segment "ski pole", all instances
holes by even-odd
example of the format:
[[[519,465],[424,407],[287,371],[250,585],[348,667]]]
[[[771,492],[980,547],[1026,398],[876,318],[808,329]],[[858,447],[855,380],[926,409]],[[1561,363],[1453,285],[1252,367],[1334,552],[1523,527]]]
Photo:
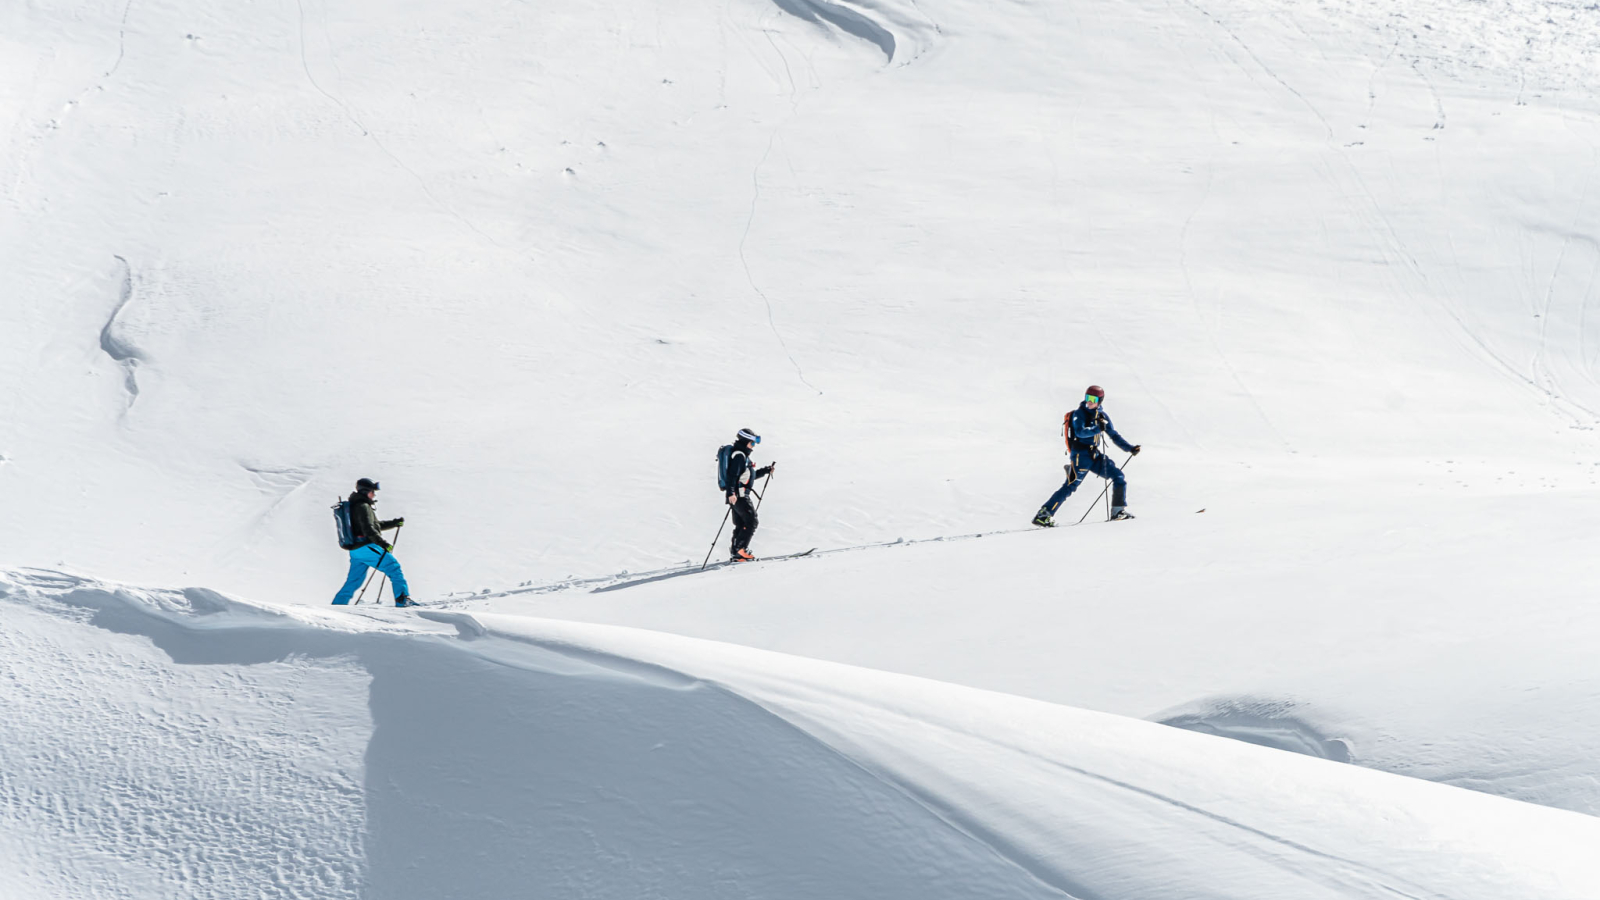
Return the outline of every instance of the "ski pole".
[[[1105,506],[1105,514],[1108,521],[1110,517],[1110,499],[1109,492],[1103,488],[1101,496],[1104,498]],[[1096,438],[1096,445],[1103,454],[1106,447],[1105,437],[1103,433]]]
[[[702,572],[708,566],[710,555],[714,552],[716,544],[720,539],[720,534],[724,529],[731,514],[733,504],[729,504],[723,520],[709,548],[701,567]],[[764,490],[755,492],[758,499],[755,507],[757,511],[764,496]],[[772,473],[770,472],[763,480],[763,486],[770,480]]]
[[[725,527],[729,517],[731,516],[732,504],[728,504],[724,518],[712,543],[709,548],[705,559],[701,567],[702,572],[706,568],[709,562],[709,558],[720,538],[720,534]]]
[[[763,490],[757,493],[758,499],[754,509],[758,512],[766,490],[770,484],[770,480],[775,473],[775,469],[769,471],[763,480]]]
[[[1089,512],[1099,503],[1101,499],[1110,488],[1113,482],[1108,478],[1106,486],[1102,489],[1102,493],[1088,507],[1080,518],[1075,524],[1080,524],[1086,519]],[[1121,467],[1124,470],[1131,465],[1134,454],[1130,453],[1127,459]]]
[[[380,573],[379,567],[389,552],[390,547],[385,547],[380,556],[378,561],[374,566],[356,599],[352,605],[359,605],[368,586],[371,582],[374,574]],[[381,601],[381,594],[383,587],[383,581],[387,575],[382,575],[375,602]],[[397,544],[403,524],[396,527],[396,536],[390,546]]]

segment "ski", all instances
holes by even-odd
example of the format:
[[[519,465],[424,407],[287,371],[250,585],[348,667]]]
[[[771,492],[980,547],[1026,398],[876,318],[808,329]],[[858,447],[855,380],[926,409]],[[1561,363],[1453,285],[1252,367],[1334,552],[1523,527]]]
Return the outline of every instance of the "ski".
[[[759,565],[760,563],[796,559],[810,556],[816,552],[818,548],[814,547],[804,551],[776,556],[760,557],[747,561],[724,560],[707,565],[704,569],[693,567],[673,571],[648,577],[626,581],[593,589],[590,593],[603,593],[670,579],[734,566]]]

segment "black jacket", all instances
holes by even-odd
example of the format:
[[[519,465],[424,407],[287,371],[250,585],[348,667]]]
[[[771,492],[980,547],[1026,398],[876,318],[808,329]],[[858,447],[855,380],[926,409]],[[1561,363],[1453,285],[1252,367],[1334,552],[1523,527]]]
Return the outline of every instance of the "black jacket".
[[[730,456],[725,481],[728,486],[727,491],[728,496],[747,497],[751,481],[765,477],[771,470],[771,465],[758,469],[754,468],[748,456],[749,449],[736,446]]]
[[[353,492],[349,497],[352,534],[357,547],[373,544],[381,545],[385,550],[390,549],[390,544],[384,541],[381,532],[396,527],[401,520],[378,520],[373,504],[362,492]]]

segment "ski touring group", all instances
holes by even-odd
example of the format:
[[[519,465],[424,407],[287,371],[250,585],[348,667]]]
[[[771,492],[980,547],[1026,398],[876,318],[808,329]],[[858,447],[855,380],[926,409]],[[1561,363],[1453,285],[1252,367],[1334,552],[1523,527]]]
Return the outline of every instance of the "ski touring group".
[[[340,547],[349,553],[349,568],[346,580],[333,599],[334,606],[361,602],[375,571],[393,584],[394,603],[399,607],[414,606],[402,568],[392,551],[405,518],[379,520],[375,510],[380,483],[361,477],[349,497],[333,507]],[[1128,510],[1125,472],[1102,449],[1106,439],[1133,456],[1140,452],[1140,445],[1130,443],[1118,433],[1104,409],[1105,392],[1099,385],[1090,385],[1078,407],[1064,417],[1063,430],[1068,458],[1065,482],[1041,506],[1031,522],[1034,526],[1053,527],[1055,514],[1092,473],[1107,481],[1112,492],[1110,520],[1133,519]],[[754,561],[749,545],[759,523],[758,510],[763,493],[755,486],[776,472],[776,461],[757,468],[751,456],[762,438],[754,430],[742,427],[732,443],[718,448],[716,481],[728,508],[712,548],[731,517],[734,524],[730,547],[730,563]],[[394,542],[384,540],[383,531],[395,530]]]

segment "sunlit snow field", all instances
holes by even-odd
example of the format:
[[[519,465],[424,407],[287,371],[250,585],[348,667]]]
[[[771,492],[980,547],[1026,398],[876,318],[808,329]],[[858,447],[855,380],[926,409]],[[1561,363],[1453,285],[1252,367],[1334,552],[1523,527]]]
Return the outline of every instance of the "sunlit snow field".
[[[0,7],[0,733],[0,893],[7,897],[1573,897],[1598,897],[1600,690],[1591,542],[1600,526],[1600,322],[1588,314],[1600,269],[1600,9],[1567,2],[756,0],[721,2],[53,2]],[[1093,382],[1140,455],[1128,469],[1134,521],[1029,532],[1026,521],[1061,480],[1061,417]],[[398,548],[422,613],[325,609],[345,570],[327,509],[363,475],[383,481],[379,513],[408,520]],[[813,558],[630,584],[704,558],[722,512],[712,457],[740,426],[765,434],[758,461],[779,460],[753,548],[759,556],[819,547]],[[1076,521],[1099,491],[1093,482],[1059,516]]]

